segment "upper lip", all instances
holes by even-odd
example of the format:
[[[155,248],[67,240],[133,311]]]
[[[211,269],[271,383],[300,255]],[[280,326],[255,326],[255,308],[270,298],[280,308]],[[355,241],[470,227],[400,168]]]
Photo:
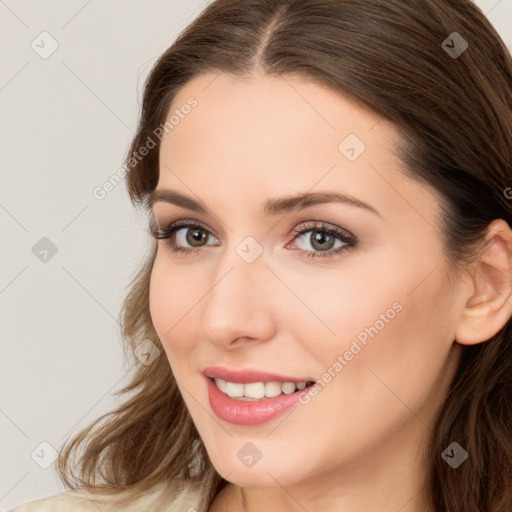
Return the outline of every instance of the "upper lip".
[[[226,381],[237,383],[268,382],[292,382],[294,383],[315,381],[315,379],[309,378],[300,378],[289,376],[276,374],[250,369],[232,369],[216,366],[212,366],[204,368],[203,373],[206,377],[213,378],[220,378]]]

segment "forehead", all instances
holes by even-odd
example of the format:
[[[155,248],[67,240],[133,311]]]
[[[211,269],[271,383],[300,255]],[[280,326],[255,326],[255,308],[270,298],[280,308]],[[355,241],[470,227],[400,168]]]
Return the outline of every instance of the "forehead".
[[[200,148],[213,149],[218,141],[230,138],[240,144],[230,148],[232,154],[239,149],[247,153],[251,145],[263,145],[267,149],[295,150],[296,154],[311,153],[311,148],[322,144],[323,149],[330,149],[329,154],[338,155],[338,144],[349,134],[355,135],[365,143],[387,145],[391,150],[396,133],[392,126],[377,115],[350,102],[342,95],[312,81],[290,76],[282,77],[258,75],[243,78],[221,73],[202,75],[189,82],[178,92],[169,110],[168,117],[182,110],[191,111],[178,119],[175,114],[173,119],[179,122],[172,128],[172,137],[166,137],[166,146],[175,144],[182,147],[183,139],[189,139],[192,131],[195,140],[205,145]],[[198,104],[192,110],[185,107],[192,97]],[[385,130],[374,130],[375,126],[385,124]]]
[[[248,78],[234,77],[220,72],[197,77],[185,85],[174,98],[167,117],[174,116],[173,128],[164,134],[160,149],[160,187],[169,187],[185,192],[190,187],[204,199],[215,197],[220,201],[226,201],[222,191],[235,192],[242,205],[253,197],[274,197],[318,189],[330,189],[350,194],[372,204],[381,212],[393,206],[411,208],[403,198],[425,190],[425,186],[405,176],[401,171],[402,165],[395,153],[400,139],[394,126],[374,113],[355,104],[342,95],[316,83],[297,77],[272,77],[259,75]],[[427,196],[425,208],[432,207],[432,200]],[[192,98],[195,104],[193,108],[185,108]]]

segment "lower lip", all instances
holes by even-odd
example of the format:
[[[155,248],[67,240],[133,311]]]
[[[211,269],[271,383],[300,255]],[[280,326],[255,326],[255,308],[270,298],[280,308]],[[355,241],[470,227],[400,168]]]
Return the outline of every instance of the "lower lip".
[[[240,425],[256,425],[268,422],[276,418],[295,405],[299,402],[299,394],[307,390],[299,390],[288,395],[284,394],[270,398],[266,398],[256,401],[245,401],[233,399],[221,391],[211,378],[206,378],[207,382],[209,399],[210,404],[215,414],[221,419],[227,422]]]

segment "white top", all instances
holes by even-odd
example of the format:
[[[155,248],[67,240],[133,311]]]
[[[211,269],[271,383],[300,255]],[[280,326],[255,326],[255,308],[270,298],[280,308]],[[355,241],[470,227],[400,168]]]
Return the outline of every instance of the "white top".
[[[52,496],[31,501],[15,507],[11,512],[132,512],[197,512],[199,505],[199,490],[198,485],[182,480],[176,480],[169,483],[160,483],[140,496],[124,502],[121,491],[117,493],[88,488],[83,488],[75,490],[68,490]]]

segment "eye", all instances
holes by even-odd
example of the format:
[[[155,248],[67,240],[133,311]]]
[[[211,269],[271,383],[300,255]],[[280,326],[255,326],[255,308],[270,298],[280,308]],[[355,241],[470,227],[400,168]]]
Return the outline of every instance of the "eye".
[[[298,249],[299,253],[310,258],[328,258],[336,256],[343,251],[356,245],[356,238],[336,226],[329,226],[324,223],[313,222],[295,230],[293,234],[294,243],[300,242],[305,247],[309,247],[312,249]]]
[[[335,256],[347,249],[356,245],[356,238],[336,226],[329,226],[322,222],[321,223],[312,221],[295,230],[292,234],[292,242],[296,245],[298,241],[302,245],[312,249],[296,249],[300,254],[310,258],[327,258]],[[218,240],[211,234],[209,230],[195,221],[187,220],[180,220],[168,225],[165,229],[161,230],[151,226],[150,230],[153,237],[160,240],[166,240],[173,253],[185,255],[196,254],[207,245],[219,245]],[[207,244],[211,237],[217,243]]]
[[[167,240],[173,253],[180,254],[196,253],[200,251],[206,241],[212,236],[209,230],[194,221],[186,220],[180,220],[168,225],[164,230],[159,230],[151,226],[150,229],[152,236],[157,239]],[[185,246],[190,243],[191,249]]]

